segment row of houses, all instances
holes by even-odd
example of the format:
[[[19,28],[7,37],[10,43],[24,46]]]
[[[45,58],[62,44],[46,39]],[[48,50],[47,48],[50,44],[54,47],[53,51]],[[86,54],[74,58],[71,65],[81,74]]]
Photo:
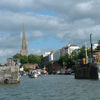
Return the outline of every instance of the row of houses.
[[[47,52],[44,53],[43,56],[44,63],[47,64],[50,62],[54,62],[58,61],[60,57],[66,55],[68,53],[70,56],[71,54],[74,50],[79,49],[79,46],[75,45],[76,44],[72,44],[65,47],[62,47],[62,48],[55,51]]]

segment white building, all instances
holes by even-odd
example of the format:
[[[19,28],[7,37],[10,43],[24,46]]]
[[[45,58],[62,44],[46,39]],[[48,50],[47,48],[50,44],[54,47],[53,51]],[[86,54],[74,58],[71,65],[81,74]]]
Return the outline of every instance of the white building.
[[[49,55],[50,55],[51,52],[45,52],[43,55],[43,57],[45,57]]]
[[[54,52],[52,50],[49,56],[49,62],[52,62],[54,59]]]
[[[44,60],[44,61],[49,63],[50,62],[54,61],[54,62],[59,60],[61,56],[64,56],[68,53],[70,56],[71,54],[74,50],[76,50],[80,48],[76,45],[69,45],[67,46],[62,48],[58,50],[49,52],[45,52],[45,54],[43,54]]]
[[[93,50],[95,50],[97,48],[98,44],[94,44],[93,46]]]
[[[75,45],[71,44],[73,45],[68,45],[68,50],[67,50],[69,55],[71,55],[71,53],[75,50],[79,49],[79,46]]]

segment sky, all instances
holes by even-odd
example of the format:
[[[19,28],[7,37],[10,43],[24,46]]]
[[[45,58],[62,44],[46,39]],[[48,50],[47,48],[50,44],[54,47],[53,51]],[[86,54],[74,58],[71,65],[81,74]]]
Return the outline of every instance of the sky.
[[[89,46],[89,37],[90,33],[92,33],[93,41],[93,43],[96,43],[100,38],[100,0],[0,0],[0,63],[6,63],[6,58],[11,57],[15,54],[20,52],[22,42],[21,39],[22,30],[22,26],[24,23],[26,35],[28,47],[28,50],[29,54],[31,53],[39,55],[43,54],[44,52],[58,49],[69,44],[75,44],[80,45],[78,46],[84,45],[85,41]]]

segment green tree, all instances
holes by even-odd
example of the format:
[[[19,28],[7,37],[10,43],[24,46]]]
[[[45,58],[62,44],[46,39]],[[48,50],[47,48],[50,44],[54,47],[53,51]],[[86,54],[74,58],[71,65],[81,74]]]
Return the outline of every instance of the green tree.
[[[74,50],[71,55],[71,58],[74,64],[77,64],[78,60],[78,56],[79,50]]]
[[[13,59],[17,60],[21,60],[21,56],[22,58],[21,54],[18,54],[17,52],[17,54],[13,56]]]
[[[78,55],[78,59],[81,59],[85,58],[86,54],[85,53],[85,46],[81,46],[83,47],[79,49]]]
[[[67,68],[71,68],[72,66],[73,64],[74,66],[74,62],[70,55],[66,54],[65,56],[61,56],[58,62],[61,66],[67,66]]]
[[[20,60],[21,64],[25,64],[28,63],[28,57],[26,56],[22,56]]]
[[[41,56],[38,56],[31,54],[28,56],[28,62],[34,64],[39,64],[41,61]]]
[[[85,46],[81,46],[83,47],[79,49],[78,54],[78,59],[82,59],[86,57],[86,50],[85,52],[86,47]],[[87,56],[90,57],[91,55],[91,50],[89,49],[87,49]]]
[[[79,50],[74,50],[71,55],[71,57],[73,60],[77,60],[78,58],[78,56]]]

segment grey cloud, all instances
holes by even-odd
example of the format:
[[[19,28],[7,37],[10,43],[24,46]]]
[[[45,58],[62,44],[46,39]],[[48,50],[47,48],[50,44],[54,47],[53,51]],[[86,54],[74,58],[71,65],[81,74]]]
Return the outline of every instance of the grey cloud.
[[[75,16],[76,15],[80,15],[81,17],[84,16],[90,16],[90,18],[92,14],[92,16],[99,13],[100,6],[98,5],[100,5],[100,1],[98,0],[99,1],[95,0],[83,0],[85,1],[81,0],[18,0],[20,1],[14,0],[1,0],[0,3],[0,8],[2,9],[6,9],[12,11],[17,11],[32,10],[34,11],[41,10],[39,11],[44,10],[50,10],[54,12],[59,14],[63,14],[67,15],[70,14]]]
[[[16,32],[17,30],[17,32],[21,31],[22,25],[24,22],[26,30],[30,31],[37,30],[48,30],[46,31],[50,30],[48,31],[52,30],[56,30],[58,25],[60,21],[58,20],[61,20],[56,17],[49,16],[39,15],[35,14],[37,15],[30,13],[15,13],[11,12],[7,11],[9,12],[3,11],[5,12],[1,11],[0,12],[0,23],[1,21],[0,26],[0,31],[5,32],[5,31],[9,32],[8,31],[12,32],[12,31]]]
[[[4,49],[11,48],[17,48],[20,44],[20,39],[21,41],[20,36],[19,34],[12,34],[6,35],[8,34],[4,35],[6,34],[0,36],[0,48],[6,48]]]
[[[22,30],[22,25],[24,22],[25,26],[25,31],[27,34],[27,38],[28,42],[30,42],[39,38],[42,38],[51,36],[51,37],[56,35],[56,39],[60,40],[67,43],[72,43],[70,42],[81,44],[85,42],[83,41],[88,41],[89,39],[89,34],[92,33],[93,33],[93,39],[94,41],[99,39],[100,35],[100,19],[99,21],[100,15],[99,11],[100,7],[100,1],[98,0],[18,0],[1,0],[0,3],[0,34],[5,34],[0,36],[0,49],[5,48],[10,48],[15,49],[13,48],[19,47],[20,49],[21,41],[20,34]],[[47,10],[49,14],[49,11],[54,12],[55,15],[41,14],[40,15],[41,11],[45,11],[43,10]],[[37,50],[39,54],[40,51]],[[35,51],[34,49],[33,52]]]
[[[2,14],[0,14],[1,15],[0,19],[3,24],[0,25],[1,27],[1,31],[4,31],[4,29],[8,31],[13,30],[17,31],[21,29],[20,26],[24,22],[27,28],[25,29],[28,30],[34,31],[32,30],[39,31],[45,31],[52,34],[53,33],[57,34],[57,37],[61,36],[62,37],[58,39],[63,39],[66,38],[66,41],[68,37],[70,37],[74,36],[74,38],[73,40],[74,40],[82,36],[83,37],[79,39],[85,39],[85,34],[87,34],[87,30],[92,31],[92,28],[99,24],[100,21],[98,21],[100,16],[99,15],[99,7],[100,1],[91,0],[83,0],[85,1],[79,0],[76,1],[70,0],[71,1],[67,0],[46,0],[28,0],[30,1],[24,0],[19,0],[19,2],[16,1],[18,0],[13,0],[9,1],[7,0],[3,0],[0,2],[1,6],[0,5],[1,9],[6,8],[9,10],[7,11],[1,11]],[[28,10],[26,9],[34,10],[32,11],[37,10],[35,11],[42,9],[40,10],[44,10],[46,9],[54,12],[58,14],[57,16],[49,16],[45,15],[37,14],[31,12],[24,13],[26,12],[18,12],[21,11]],[[98,34],[96,29],[93,33]],[[15,8],[17,12],[10,12],[14,10]],[[16,28],[15,26],[16,23]],[[77,37],[75,37],[76,36],[77,34]],[[15,4],[16,2],[16,6]],[[10,22],[10,26],[9,24]],[[3,16],[5,17],[2,17]]]

